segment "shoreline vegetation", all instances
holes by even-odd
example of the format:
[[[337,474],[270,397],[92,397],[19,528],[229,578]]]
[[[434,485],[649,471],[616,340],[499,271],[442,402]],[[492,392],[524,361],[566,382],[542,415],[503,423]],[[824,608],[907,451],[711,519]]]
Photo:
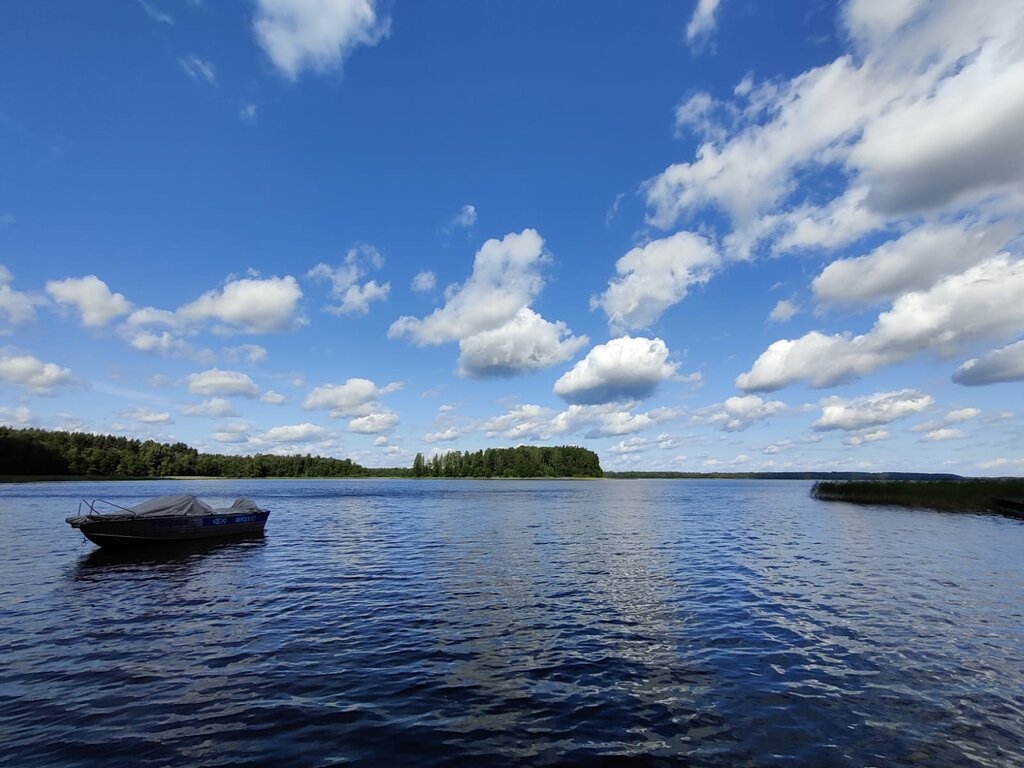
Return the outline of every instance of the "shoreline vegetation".
[[[883,481],[873,480],[821,481],[815,483],[810,492],[813,498],[825,501],[837,501],[868,505],[884,505],[931,509],[941,511],[977,513],[995,513],[1024,520],[1024,478],[961,478],[954,480]]]
[[[952,474],[835,472],[762,472],[714,473],[657,471],[602,472],[597,453],[577,446],[496,448],[471,452],[451,451],[426,457],[419,452],[411,467],[366,468],[350,460],[308,455],[283,456],[264,454],[241,456],[202,453],[183,443],[168,444],[109,435],[0,427],[0,482],[81,481],[163,479],[359,479],[380,478],[573,479],[816,480],[810,494],[818,500],[924,508],[947,511],[996,513],[1024,520],[1024,478],[965,478]]]
[[[597,453],[576,446],[495,448],[471,452],[451,451],[426,457],[418,453],[411,467],[366,468],[350,460],[318,456],[258,454],[246,456],[201,453],[184,443],[168,444],[107,435],[0,426],[0,481],[8,482],[70,479],[97,480],[165,479],[179,477],[238,478],[599,478],[603,475]]]

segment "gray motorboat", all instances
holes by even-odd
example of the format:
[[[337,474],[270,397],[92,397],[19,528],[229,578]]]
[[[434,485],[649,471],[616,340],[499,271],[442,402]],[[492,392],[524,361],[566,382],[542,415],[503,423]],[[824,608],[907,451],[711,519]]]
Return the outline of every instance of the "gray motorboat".
[[[77,515],[66,518],[66,522],[78,529],[91,541],[101,546],[164,543],[229,536],[255,535],[262,534],[270,511],[259,508],[251,498],[237,498],[230,508],[215,508],[193,496],[184,494],[158,497],[132,507],[123,507],[101,499],[80,502]]]

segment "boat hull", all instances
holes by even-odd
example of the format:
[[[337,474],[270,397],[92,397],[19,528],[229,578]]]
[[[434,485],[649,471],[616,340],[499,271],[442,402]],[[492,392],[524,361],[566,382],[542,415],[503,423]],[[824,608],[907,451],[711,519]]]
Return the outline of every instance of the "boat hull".
[[[195,516],[177,516],[106,520],[93,520],[82,522],[78,527],[89,540],[100,546],[127,546],[168,543],[225,537],[262,535],[269,515],[268,510],[250,513]]]

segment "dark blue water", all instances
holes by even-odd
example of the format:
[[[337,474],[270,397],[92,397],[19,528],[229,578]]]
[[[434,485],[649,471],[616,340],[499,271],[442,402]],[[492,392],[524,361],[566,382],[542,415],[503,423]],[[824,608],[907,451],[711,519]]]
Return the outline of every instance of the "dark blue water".
[[[816,502],[803,482],[655,481],[537,482],[497,481],[209,481],[0,486],[0,762],[4,765],[363,765],[1022,766],[1024,762],[1024,524],[1009,519]],[[105,497],[124,505],[165,492],[193,492],[217,504],[247,494],[272,511],[265,539],[130,555],[113,555],[92,546],[63,522],[82,497]]]

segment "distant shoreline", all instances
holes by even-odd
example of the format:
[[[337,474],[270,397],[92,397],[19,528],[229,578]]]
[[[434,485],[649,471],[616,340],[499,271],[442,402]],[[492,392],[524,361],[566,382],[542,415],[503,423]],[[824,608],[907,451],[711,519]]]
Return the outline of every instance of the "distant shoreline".
[[[861,481],[873,484],[886,483],[914,483],[943,482],[953,484],[980,482],[997,482],[1007,478],[970,478],[949,474],[925,473],[810,472],[734,473],[644,472],[605,472],[603,477],[581,477],[577,476],[549,477],[542,476],[528,477],[413,477],[397,475],[387,469],[376,475],[372,469],[367,474],[344,476],[300,476],[233,477],[225,476],[179,475],[140,477],[84,475],[0,475],[0,483],[10,484],[38,482],[130,482],[149,481],[296,480],[330,480],[337,481],[360,480],[578,480],[633,480],[656,479],[687,480],[787,480],[832,481],[845,484]]]

